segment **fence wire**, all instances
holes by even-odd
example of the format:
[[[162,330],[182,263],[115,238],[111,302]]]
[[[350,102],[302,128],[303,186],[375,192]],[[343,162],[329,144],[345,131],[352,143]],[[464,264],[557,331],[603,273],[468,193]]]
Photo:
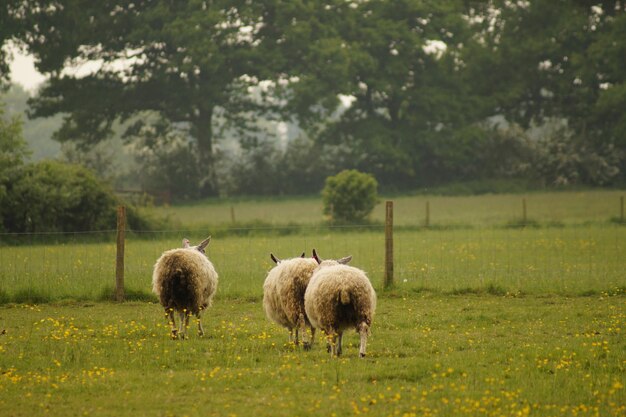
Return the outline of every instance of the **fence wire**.
[[[614,225],[592,225],[560,228],[545,228],[431,229],[416,227],[396,227],[394,231],[394,281],[396,290],[413,292],[432,291],[459,293],[532,294],[558,294],[573,295],[623,292],[626,287],[626,227]],[[242,297],[260,299],[264,278],[271,267],[270,252],[281,258],[300,256],[303,252],[309,257],[314,247],[324,259],[353,255],[352,265],[365,270],[377,289],[382,289],[384,266],[384,227],[379,225],[344,227],[268,227],[206,230],[186,230],[139,232],[127,231],[125,247],[125,288],[129,298],[151,299],[151,276],[154,263],[164,250],[180,247],[182,238],[186,237],[198,242],[213,232],[213,238],[207,253],[221,276],[217,295],[228,298]],[[0,302],[41,302],[66,299],[93,300],[110,298],[114,290],[116,253],[115,230],[97,232],[8,234],[0,235]]]

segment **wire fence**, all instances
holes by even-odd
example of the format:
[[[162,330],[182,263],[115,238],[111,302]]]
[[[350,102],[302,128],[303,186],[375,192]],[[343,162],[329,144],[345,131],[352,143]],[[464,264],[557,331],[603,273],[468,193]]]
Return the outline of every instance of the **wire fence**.
[[[396,291],[420,292],[481,293],[487,292],[501,295],[546,294],[580,295],[624,292],[626,285],[626,227],[606,224],[570,227],[437,229],[421,227],[396,227],[393,234],[394,286]],[[124,282],[127,299],[155,300],[151,293],[151,276],[154,263],[163,251],[180,246],[183,236],[197,242],[216,231],[207,252],[220,276],[218,295],[222,297],[261,299],[264,278],[271,267],[270,252],[281,258],[298,256],[303,252],[310,256],[314,247],[324,259],[353,255],[352,265],[364,269],[377,289],[382,290],[385,271],[385,227],[381,225],[356,226],[266,227],[205,230],[180,230],[141,232],[127,231],[125,242]],[[41,233],[1,235],[0,240],[12,243],[0,245],[0,303],[15,302],[35,303],[67,299],[78,300],[110,299],[114,293],[116,278],[116,230],[71,233]]]

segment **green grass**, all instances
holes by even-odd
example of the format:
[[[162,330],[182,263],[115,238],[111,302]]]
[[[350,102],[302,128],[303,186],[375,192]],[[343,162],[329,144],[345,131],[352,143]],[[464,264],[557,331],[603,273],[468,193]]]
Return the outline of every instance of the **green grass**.
[[[384,234],[379,206],[369,227],[325,227],[317,199],[238,201],[234,207],[238,228],[231,231],[229,202],[151,209],[162,214],[170,211],[180,230],[127,235],[125,261],[125,285],[129,303],[110,303],[115,281],[115,238],[93,234],[53,237],[62,243],[52,244],[49,236],[23,235],[10,237],[17,245],[0,245],[0,408],[3,416],[57,415],[62,416],[353,416],[621,416],[626,414],[626,339],[623,335],[626,322],[626,228],[613,221],[619,208],[619,191],[527,194],[528,226],[519,228],[522,196],[442,197],[403,197],[395,199],[394,288],[383,292]],[[261,304],[263,280],[272,265],[269,253],[285,258],[315,249],[324,257],[354,256],[352,264],[366,270],[380,297],[366,360],[358,359],[358,338],[353,332],[346,336],[345,357],[331,360],[320,340],[309,353],[286,344],[287,332],[266,320]],[[208,253],[221,277],[214,305],[204,316],[207,337],[176,341],[168,339],[169,329],[162,310],[151,293],[151,269],[163,250],[179,246],[183,235],[197,241],[213,233]],[[431,202],[431,229],[422,228],[425,201]]]
[[[497,227],[519,221],[522,217],[522,198],[527,200],[527,219],[542,225],[575,225],[593,223],[605,223],[620,216],[620,197],[625,195],[626,191],[614,190],[585,190],[587,191],[535,192],[524,194],[506,194],[471,196],[410,196],[390,197],[394,202],[394,225],[424,225],[426,214],[426,202],[430,205],[430,225],[437,227]],[[149,208],[144,210],[157,217],[166,217],[179,226],[193,228],[228,225],[232,223],[231,208],[234,213],[236,223],[248,223],[258,221],[271,225],[300,224],[315,225],[325,221],[322,211],[321,197],[312,196],[288,199],[228,200],[214,200],[188,205]],[[385,216],[385,197],[381,197],[381,202],[374,210],[371,220],[382,223]]]
[[[175,341],[168,339],[168,328],[160,306],[149,303],[84,303],[0,306],[0,350],[0,408],[3,416],[57,415],[62,416],[251,416],[348,416],[353,415],[460,416],[622,416],[626,410],[626,393],[624,388],[626,303],[623,292],[616,296],[602,294],[590,297],[518,297],[430,294],[398,291],[380,298],[368,349],[368,358],[358,359],[358,336],[352,332],[345,336],[344,358],[331,360],[319,338],[311,352],[304,352],[286,344],[287,332],[266,321],[260,302],[218,298],[203,320],[208,337]]]
[[[615,225],[593,225],[566,228],[401,230],[394,233],[394,275],[396,287],[401,290],[452,293],[460,291],[485,291],[489,288],[499,288],[503,293],[580,295],[592,291],[606,291],[618,287],[626,287],[625,261],[626,245],[626,228]],[[352,264],[365,270],[378,290],[383,286],[384,262],[384,230],[378,226],[364,230],[348,228],[309,228],[305,233],[285,236],[263,235],[213,238],[208,253],[220,276],[219,295],[228,298],[260,299],[265,274],[273,265],[269,257],[270,251],[284,259],[317,249],[322,257],[330,258],[353,255]],[[109,298],[115,283],[115,267],[116,249],[114,243],[84,243],[77,241],[61,245],[38,245],[0,246],[0,302],[37,303],[67,299],[82,300],[101,300]],[[129,237],[126,243],[125,286],[134,301],[151,299],[151,276],[154,263],[163,251],[180,245],[181,231]],[[188,236],[198,241],[205,236],[196,233]]]

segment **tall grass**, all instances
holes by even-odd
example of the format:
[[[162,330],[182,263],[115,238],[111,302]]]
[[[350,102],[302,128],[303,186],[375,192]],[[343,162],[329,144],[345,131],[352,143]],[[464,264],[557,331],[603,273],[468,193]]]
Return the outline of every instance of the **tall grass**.
[[[395,232],[395,281],[397,289],[406,291],[473,292],[497,288],[512,294],[578,294],[626,286],[624,255],[626,251],[626,228],[608,225],[562,228],[414,230],[400,230]],[[315,227],[298,234],[284,236],[260,233],[250,236],[227,236],[213,239],[207,251],[220,275],[219,295],[225,297],[259,298],[266,273],[273,265],[269,257],[270,252],[284,258],[310,252],[314,248],[325,258],[353,255],[352,264],[366,270],[376,288],[382,288],[384,261],[384,231],[382,227],[352,228],[325,228]],[[88,243],[76,241],[60,245],[25,245],[0,247],[0,301],[33,302],[64,299],[93,300],[106,298],[115,282],[115,266],[116,250],[114,243]],[[126,243],[125,270],[125,285],[133,299],[150,299],[152,267],[163,250],[180,246],[181,232],[161,232],[152,236],[130,236]],[[201,234],[196,232],[187,236],[198,241],[211,231]]]

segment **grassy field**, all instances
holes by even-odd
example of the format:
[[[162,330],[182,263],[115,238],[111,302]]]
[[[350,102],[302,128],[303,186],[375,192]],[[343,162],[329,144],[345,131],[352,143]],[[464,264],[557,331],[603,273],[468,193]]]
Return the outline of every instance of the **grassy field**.
[[[563,228],[427,230],[398,231],[394,235],[395,282],[399,289],[418,292],[424,290],[447,293],[476,292],[577,295],[607,291],[626,286],[626,227],[607,225]],[[297,256],[316,248],[322,257],[354,256],[352,264],[366,270],[376,289],[381,289],[384,270],[384,230],[375,226],[367,230],[337,229],[309,229],[308,233],[282,236],[267,234],[248,236],[232,236],[212,239],[208,253],[220,275],[219,294],[224,297],[260,299],[265,275],[272,265],[269,257],[270,251],[283,258]],[[59,245],[0,246],[0,302],[41,302],[67,299],[82,300],[97,300],[110,293],[115,281],[115,243],[74,243]],[[140,238],[130,237],[126,243],[125,285],[130,294],[143,299],[150,299],[152,267],[162,251],[180,245],[181,233],[173,232]],[[199,241],[202,235],[189,236]]]
[[[7,332],[0,336],[0,407],[3,416],[53,415],[58,416],[339,416],[362,415],[385,416],[623,416],[626,411],[624,371],[626,366],[626,339],[623,334],[626,322],[625,294],[567,298],[562,296],[514,297],[465,295],[461,296],[394,292],[380,299],[366,358],[358,359],[358,339],[356,333],[347,334],[344,358],[331,360],[319,338],[312,351],[306,353],[286,343],[288,333],[265,320],[260,302],[218,298],[203,320],[208,337],[176,341],[168,339],[168,329],[159,306],[149,303],[98,303],[1,306],[0,327]]]
[[[521,196],[446,197],[430,198],[432,229],[421,228],[425,197],[394,198],[397,229],[394,234],[395,287],[383,292],[384,229],[375,223],[365,227],[330,227],[323,224],[317,200],[309,199],[236,203],[236,222],[260,222],[221,233],[230,226],[230,202],[152,209],[177,221],[181,230],[129,235],[126,242],[125,286],[130,303],[108,303],[114,283],[116,250],[113,236],[107,241],[97,234],[78,234],[51,245],[49,236],[18,235],[19,245],[0,245],[0,408],[2,416],[56,415],[61,416],[359,416],[621,416],[626,414],[626,228],[610,221],[619,211],[619,192],[581,192],[526,195],[530,228],[507,227],[521,216]],[[304,352],[287,344],[287,332],[266,321],[261,305],[262,283],[271,265],[269,252],[285,258],[316,248],[322,257],[354,256],[352,264],[366,270],[380,298],[366,360],[358,359],[358,337],[349,333],[343,359],[330,359],[320,339],[312,351]],[[170,341],[164,314],[150,293],[152,266],[163,250],[179,246],[183,235],[197,241],[214,232],[208,253],[221,276],[215,303],[204,318],[207,337]],[[294,229],[270,227],[296,222]]]
[[[520,220],[522,216],[522,199],[526,199],[528,219],[542,224],[565,225],[596,223],[605,223],[620,216],[620,197],[626,195],[626,191],[589,190],[577,192],[534,192],[523,195],[517,194],[508,194],[469,196],[421,196],[381,197],[381,204],[377,205],[372,216],[373,221],[383,222],[385,214],[384,200],[389,199],[394,201],[394,225],[423,225],[426,217],[426,202],[430,207],[430,222],[432,226],[446,227],[453,226],[486,227],[501,226]],[[317,224],[325,221],[322,211],[321,197],[245,200],[240,201],[214,200],[190,205],[154,207],[146,211],[158,217],[165,217],[182,226],[195,228],[209,225],[214,226],[231,224],[234,216],[235,222],[244,223],[258,220],[274,225],[280,225],[288,223],[301,224]]]

